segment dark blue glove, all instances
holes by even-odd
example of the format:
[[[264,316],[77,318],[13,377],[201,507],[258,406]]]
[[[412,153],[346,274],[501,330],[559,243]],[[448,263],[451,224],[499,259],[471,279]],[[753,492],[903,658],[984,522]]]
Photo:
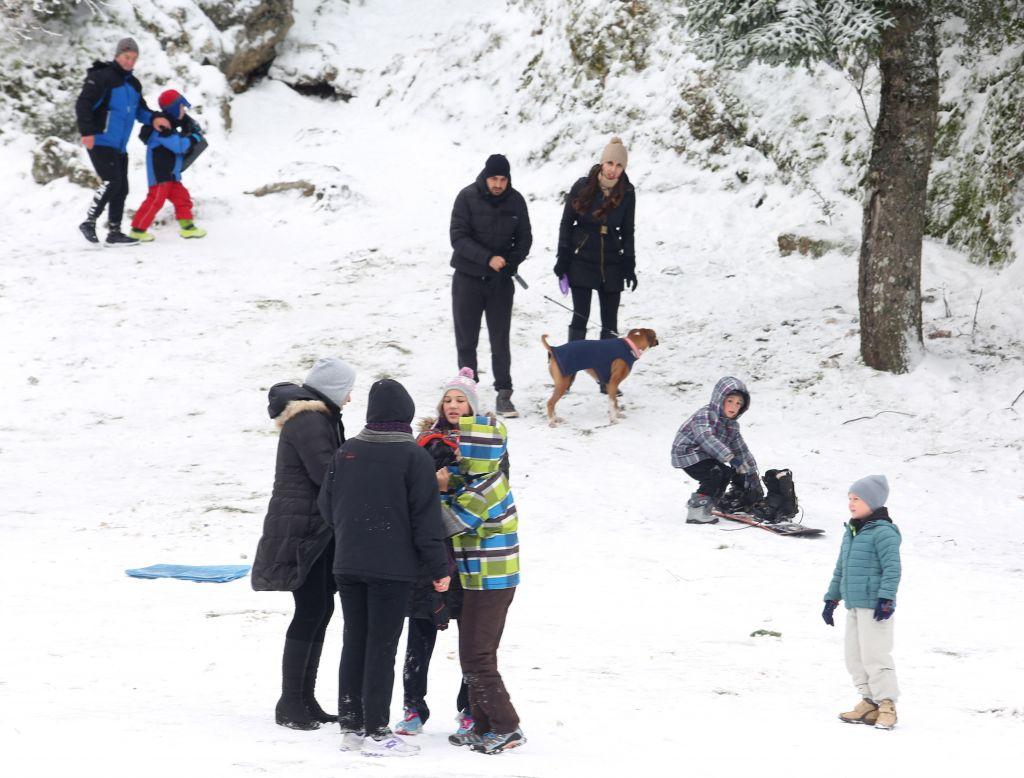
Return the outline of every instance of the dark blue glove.
[[[874,613],[874,619],[877,621],[883,621],[888,619],[893,615],[895,608],[895,604],[893,600],[879,598]]]
[[[635,272],[627,272],[624,278],[626,286],[630,288],[631,291],[635,291],[637,287],[638,283],[637,278]]]
[[[822,613],[822,617],[825,623],[830,626],[835,626],[833,615],[839,603],[839,600],[827,600]]]

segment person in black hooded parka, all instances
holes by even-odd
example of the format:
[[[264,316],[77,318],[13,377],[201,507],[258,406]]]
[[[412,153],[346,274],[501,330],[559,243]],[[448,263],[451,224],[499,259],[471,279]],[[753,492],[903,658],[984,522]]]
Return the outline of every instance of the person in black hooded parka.
[[[334,456],[319,495],[320,510],[333,526],[336,542],[333,567],[344,614],[343,646],[339,672],[339,718],[344,750],[360,749],[373,756],[409,755],[419,749],[394,736],[388,724],[394,680],[396,651],[412,590],[422,567],[430,573],[436,591],[446,591],[450,582],[434,460],[412,437],[411,423],[416,407],[402,384],[388,378],[375,382],[369,392],[366,427],[354,438],[346,442]]]
[[[327,626],[333,613],[335,586],[332,569],[334,550],[333,531],[318,509],[317,501],[320,487],[334,453],[345,440],[340,410],[349,400],[355,381],[355,370],[339,358],[318,359],[302,385],[281,382],[270,389],[268,412],[280,430],[273,490],[251,573],[252,588],[258,591],[292,591],[296,610],[287,631],[282,664],[282,693],[274,712],[278,725],[308,730],[338,719],[322,710],[313,694]]]

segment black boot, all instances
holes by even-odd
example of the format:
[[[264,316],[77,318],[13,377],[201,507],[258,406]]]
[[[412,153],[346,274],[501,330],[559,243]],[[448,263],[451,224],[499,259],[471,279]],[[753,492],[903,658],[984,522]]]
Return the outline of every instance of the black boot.
[[[318,667],[323,647],[323,642],[312,643],[306,665],[302,690],[303,701],[311,719],[320,723],[330,723],[337,722],[338,717],[327,713],[320,706],[315,697],[315,689]]]
[[[96,222],[88,220],[79,225],[79,229],[87,241],[94,244],[99,243],[99,240],[96,233]]]
[[[311,643],[288,638],[285,642],[282,664],[282,694],[275,708],[276,723],[286,727],[302,730],[313,730],[320,728],[320,723],[310,715],[303,698],[303,687],[307,664],[311,649]]]
[[[798,505],[791,470],[767,470],[763,478],[767,491],[766,497],[755,505],[753,511],[756,516],[766,522],[773,523],[787,520],[796,516],[798,512]]]
[[[110,224],[108,233],[105,242],[109,246],[120,247],[137,245],[140,242],[136,239],[126,235],[121,232],[119,224]]]

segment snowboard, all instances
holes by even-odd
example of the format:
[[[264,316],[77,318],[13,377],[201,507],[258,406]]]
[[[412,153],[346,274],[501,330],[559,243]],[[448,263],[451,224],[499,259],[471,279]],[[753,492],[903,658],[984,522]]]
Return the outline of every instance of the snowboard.
[[[824,534],[824,530],[810,527],[801,524],[790,522],[767,523],[750,514],[741,512],[729,513],[713,508],[712,514],[719,517],[747,525],[757,527],[778,535],[812,537]]]

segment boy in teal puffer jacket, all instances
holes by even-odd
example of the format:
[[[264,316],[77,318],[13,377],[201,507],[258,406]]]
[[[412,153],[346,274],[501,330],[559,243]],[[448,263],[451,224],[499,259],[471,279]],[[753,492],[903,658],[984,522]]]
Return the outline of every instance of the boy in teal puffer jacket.
[[[889,517],[885,504],[890,489],[884,475],[871,475],[857,481],[850,487],[848,496],[851,519],[845,526],[840,553],[825,598],[825,605],[822,616],[826,624],[834,626],[833,614],[841,598],[847,606],[845,654],[847,668],[862,699],[852,710],[838,715],[843,722],[869,724],[881,729],[892,729],[897,721],[895,705],[899,692],[892,656],[893,638],[893,616],[901,572],[900,553],[901,533]]]

